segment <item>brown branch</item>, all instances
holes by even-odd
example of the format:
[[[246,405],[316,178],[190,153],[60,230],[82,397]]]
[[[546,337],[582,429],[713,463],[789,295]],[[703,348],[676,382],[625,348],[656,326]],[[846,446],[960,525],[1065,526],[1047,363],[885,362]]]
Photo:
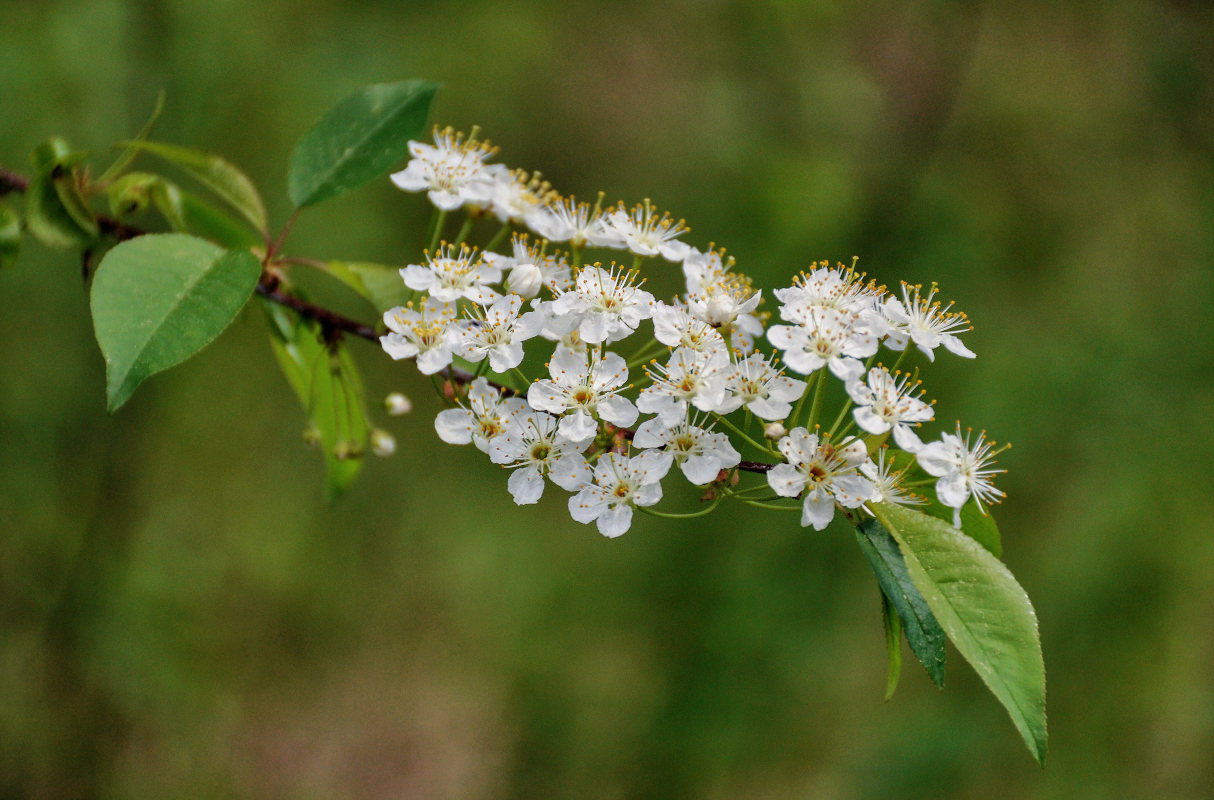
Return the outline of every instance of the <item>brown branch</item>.
[[[354,320],[281,291],[278,287],[276,281],[258,283],[257,293],[267,299],[292,309],[304,317],[317,321],[328,336],[333,332],[347,333],[371,341],[378,341],[379,335],[373,327]]]
[[[29,180],[19,174],[0,167],[0,197],[12,192],[23,193],[28,189]]]

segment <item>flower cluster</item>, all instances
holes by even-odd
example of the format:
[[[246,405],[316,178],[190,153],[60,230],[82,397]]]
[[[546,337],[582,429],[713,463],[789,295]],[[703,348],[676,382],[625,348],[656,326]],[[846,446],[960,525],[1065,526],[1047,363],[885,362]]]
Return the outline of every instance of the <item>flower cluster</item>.
[[[448,444],[473,444],[511,473],[506,486],[517,504],[537,503],[549,482],[567,493],[570,516],[612,538],[629,530],[635,510],[666,516],[695,516],[725,500],[800,511],[801,524],[823,530],[840,510],[855,521],[875,503],[930,504],[950,509],[955,526],[967,502],[982,511],[1004,495],[991,484],[998,449],[982,434],[944,433],[926,444],[920,430],[934,419],[933,404],[924,400],[914,354],[933,362],[937,348],[972,359],[959,335],[971,329],[967,317],[936,299],[938,288],[903,284],[895,294],[845,264],[813,263],[784,288],[775,289],[776,315],[763,309],[764,295],[715,244],[702,251],[683,241],[688,227],[646,201],[634,207],[592,205],[559,195],[537,177],[492,162],[496,148],[446,129],[436,131],[433,144],[411,143],[412,161],[391,179],[404,191],[425,192],[435,208],[434,238],[419,262],[400,269],[413,300],[384,314],[383,349],[395,359],[413,358],[421,372],[437,377],[454,406],[437,415],[435,431]],[[655,511],[673,466],[710,506],[680,514]],[[664,300],[645,290],[644,267],[651,259],[658,270],[681,269],[686,293]],[[454,243],[441,240],[447,214],[462,210],[467,216]],[[499,224],[491,241],[481,249],[466,241],[478,225]],[[883,347],[895,363],[887,368],[879,359]]]

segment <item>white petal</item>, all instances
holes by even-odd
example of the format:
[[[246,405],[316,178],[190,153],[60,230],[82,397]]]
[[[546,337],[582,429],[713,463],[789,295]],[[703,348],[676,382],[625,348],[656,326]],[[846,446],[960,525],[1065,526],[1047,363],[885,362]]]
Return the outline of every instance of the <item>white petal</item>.
[[[597,405],[598,414],[603,419],[615,425],[623,427],[630,427],[636,420],[639,414],[638,410],[631,401],[618,395],[611,395],[600,400]]]
[[[936,484],[936,491],[938,499],[945,505],[958,509],[965,504],[969,496],[967,485],[965,479],[960,472],[953,472],[942,477]]]
[[[527,400],[531,407],[537,410],[559,414],[564,412],[568,406],[566,394],[551,380],[538,380],[529,386]]]
[[[812,524],[815,530],[822,530],[827,527],[833,518],[835,510],[834,500],[826,492],[814,491],[807,495],[803,504],[803,511],[800,524],[804,527]]]
[[[679,466],[690,483],[697,485],[704,485],[714,480],[722,468],[720,459],[710,456],[692,454]]]
[[[574,442],[581,442],[586,441],[594,437],[598,430],[598,425],[586,411],[580,408],[562,418],[558,429],[559,433]]]
[[[620,536],[630,528],[633,514],[632,506],[621,504],[597,516],[597,525],[599,532],[606,537],[613,538]]]
[[[549,478],[558,486],[568,491],[572,491],[578,489],[591,480],[593,474],[586,460],[580,455],[565,455],[553,460],[550,467]]]
[[[508,488],[517,505],[535,504],[541,498],[544,487],[544,481],[535,467],[523,467],[513,471],[508,481]]]
[[[904,425],[898,425],[894,427],[893,437],[898,447],[910,453],[917,453],[923,448],[923,444],[911,427]]]
[[[790,464],[778,464],[766,473],[768,482],[775,494],[786,497],[797,497],[805,487],[806,481],[804,474]]]
[[[597,487],[588,487],[569,498],[568,503],[568,509],[572,518],[576,521],[584,524],[591,522],[607,510],[608,506],[601,489]]]
[[[942,334],[942,343],[945,348],[956,355],[969,358],[975,358],[976,354],[971,351],[963,344],[959,338],[951,334]]]
[[[440,440],[452,444],[467,444],[471,442],[473,431],[477,424],[473,414],[465,409],[448,409],[438,413],[435,420],[435,428]]]

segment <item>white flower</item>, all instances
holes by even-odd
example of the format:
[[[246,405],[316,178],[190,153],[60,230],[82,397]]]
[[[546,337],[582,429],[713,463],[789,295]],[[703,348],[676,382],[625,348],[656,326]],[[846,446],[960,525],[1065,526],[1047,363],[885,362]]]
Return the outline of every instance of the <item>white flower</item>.
[[[887,447],[879,448],[877,461],[867,460],[860,468],[860,472],[873,483],[874,491],[871,501],[875,503],[885,502],[902,505],[921,505],[925,503],[924,499],[903,489],[901,484],[908,466],[899,471],[892,471],[893,458],[887,463],[885,458]]]
[[[414,309],[410,303],[408,307],[396,307],[385,312],[383,319],[390,332],[379,338],[383,349],[394,359],[416,357],[417,368],[424,374],[434,374],[451,363],[456,333],[453,327],[455,320],[455,305],[432,298],[426,300],[419,310]]]
[[[777,444],[787,461],[772,468],[767,474],[768,483],[777,495],[788,497],[804,496],[801,526],[813,525],[816,530],[823,530],[833,519],[836,504],[849,508],[855,508],[872,499],[874,488],[872,482],[858,474],[858,467],[867,460],[867,452],[863,441],[852,439],[838,448],[827,439],[821,442],[816,434],[810,434],[804,427],[797,427]]]
[[[706,287],[726,277],[735,263],[734,259],[725,255],[724,249],[718,250],[711,246],[708,251],[702,251],[690,246],[682,264],[686,285],[687,295],[702,294]]]
[[[641,412],[657,414],[668,426],[686,418],[689,403],[702,411],[718,411],[725,399],[725,385],[732,368],[727,355],[720,351],[701,354],[687,347],[679,347],[673,351],[665,367],[658,366],[655,361],[653,367],[645,367],[654,382],[640,392],[636,406]]]
[[[791,403],[801,397],[806,389],[806,383],[786,376],[772,364],[774,357],[769,359],[758,353],[754,353],[739,362],[725,384],[726,396],[720,413],[729,413],[744,405],[757,416],[765,420],[784,420],[792,411]]]
[[[688,294],[688,305],[692,314],[716,327],[728,326],[741,316],[749,316],[757,307],[761,299],[761,291],[754,290],[748,277],[734,273],[728,273],[722,277],[703,286],[699,291]]]
[[[617,394],[628,378],[627,366],[622,357],[612,352],[601,355],[597,348],[589,355],[559,347],[549,362],[550,380],[537,380],[528,389],[528,401],[532,408],[562,416],[559,432],[572,441],[583,443],[594,437],[598,430],[597,417],[617,426],[628,427],[635,422],[639,412],[632,402]]]
[[[505,171],[503,165],[486,165],[484,161],[495,153],[496,149],[474,139],[465,140],[450,128],[441,130],[435,129],[435,146],[411,140],[409,147],[412,158],[403,170],[391,175],[392,182],[403,190],[412,192],[427,191],[430,202],[440,209],[450,211],[465,204],[484,205],[492,199],[495,188],[495,176]]]
[[[732,446],[727,435],[698,427],[685,420],[671,426],[666,425],[659,417],[643,422],[634,433],[633,444],[639,448],[661,448],[672,456],[688,480],[694,485],[703,485],[714,481],[722,469],[734,468],[740,461],[740,453]]]
[[[686,308],[678,305],[668,305],[658,300],[655,306],[653,314],[654,335],[657,341],[670,347],[687,347],[698,353],[706,354],[718,351],[727,353],[728,349],[724,339],[714,327],[706,322],[691,315]]]
[[[557,418],[543,412],[534,412],[517,418],[504,434],[493,440],[490,450],[490,458],[495,463],[515,467],[508,481],[508,488],[515,502],[520,505],[536,503],[542,495],[544,486],[543,476],[547,475],[557,485],[571,492],[592,480],[592,472],[581,453],[587,445],[573,442],[559,434]]]
[[[483,313],[483,317],[474,318],[464,323],[463,332],[458,343],[458,354],[472,363],[478,363],[488,356],[491,370],[497,373],[503,373],[519,365],[523,358],[523,342],[537,335],[544,324],[544,317],[540,312],[532,311],[519,315],[523,299],[517,295],[509,294],[498,299]]]
[[[528,299],[534,298],[545,285],[553,294],[569,289],[573,283],[569,266],[562,255],[556,252],[550,254],[546,253],[546,241],[531,245],[526,234],[515,234],[512,239],[512,256],[489,252],[483,253],[482,257],[489,264],[509,273],[506,283],[507,290]]]
[[[440,411],[435,420],[435,428],[440,439],[450,444],[466,444],[471,442],[484,452],[489,453],[491,442],[506,432],[512,423],[527,411],[527,404],[522,398],[504,396],[500,390],[492,386],[482,377],[473,381],[467,393],[468,406]]]
[[[528,219],[528,226],[539,235],[553,242],[569,242],[572,248],[581,249],[602,230],[602,214],[585,203],[579,203],[571,197],[559,202],[554,202],[540,209]]]
[[[763,333],[763,324],[754,312],[761,301],[761,292],[754,290],[750,277],[731,271],[735,262],[733,258],[725,256],[724,251],[711,248],[705,253],[691,247],[683,262],[689,310],[693,315],[717,328],[730,339],[730,346],[739,353],[748,354],[754,349],[755,339]]]
[[[863,372],[863,365],[856,359],[863,359],[875,353],[878,346],[878,339],[856,314],[829,308],[814,307],[810,309],[805,325],[776,325],[768,329],[767,338],[778,348],[784,351],[783,360],[790,369],[802,374],[808,374],[828,365],[831,372],[844,381],[853,379]]]
[[[638,255],[648,257],[660,254],[669,261],[680,263],[689,252],[689,246],[675,238],[689,231],[683,220],[673,221],[666,212],[659,216],[648,201],[638,205],[629,213],[622,203],[616,209],[605,215],[603,225],[608,239],[617,238],[625,248]],[[612,246],[609,242],[599,246]]]
[[[985,432],[979,433],[976,440],[971,444],[972,431],[968,431],[963,439],[959,423],[955,434],[943,433],[940,441],[924,445],[914,454],[920,466],[929,474],[939,478],[935,486],[938,499],[945,505],[954,508],[954,527],[960,527],[960,511],[970,497],[974,498],[981,512],[985,514],[983,503],[994,504],[1006,495],[991,484],[991,477],[1006,470],[990,468],[995,461],[994,443],[985,441]]]
[[[633,271],[618,271],[614,264],[609,270],[594,264],[579,270],[574,290],[561,293],[552,303],[552,312],[559,316],[569,315],[578,321],[576,325],[583,341],[594,344],[615,342],[626,337],[635,331],[642,320],[649,319],[653,314],[654,300],[652,295],[633,284],[637,274]]]
[[[412,289],[426,292],[435,299],[449,303],[454,302],[462,297],[482,305],[489,305],[502,296],[487,285],[501,280],[501,269],[485,262],[474,248],[466,246],[444,245],[434,254],[426,253],[426,265],[408,265],[400,271],[405,284]]]
[[[908,386],[911,377],[903,373],[892,374],[882,365],[868,371],[867,382],[858,380],[849,381],[846,386],[848,394],[856,405],[854,415],[858,426],[866,432],[877,435],[886,434],[892,427],[894,440],[900,448],[909,452],[916,452],[922,445],[911,426],[934,419],[931,405],[910,394],[918,385]]]
[[[846,267],[839,265],[832,268],[825,261],[814,264],[809,273],[803,272],[794,278],[793,286],[776,290],[774,294],[781,302],[780,317],[787,321],[808,324],[810,308],[829,308],[862,316],[867,324],[874,325],[873,316],[885,290],[873,282],[864,283],[865,275],[856,271],[854,266]]]
[[[934,360],[934,349],[941,345],[954,354],[969,358],[975,356],[954,333],[973,330],[965,313],[951,311],[952,303],[942,307],[940,302],[934,300],[937,289],[934,283],[926,296],[921,296],[921,286],[902,282],[902,300],[892,297],[887,298],[881,309],[888,326],[886,346],[893,350],[899,351],[905,348],[908,340],[914,343],[930,360]]]
[[[502,222],[516,225],[524,223],[535,216],[539,211],[555,194],[548,183],[541,180],[538,173],[530,177],[524,170],[501,170],[495,176],[494,190],[491,200],[491,210]]]
[[[594,467],[594,484],[587,483],[581,491],[569,498],[568,507],[573,520],[586,524],[596,520],[599,532],[605,536],[613,538],[625,533],[630,528],[634,506],[652,506],[661,500],[662,492],[659,481],[665,476],[673,460],[668,453],[649,450],[631,457],[614,452],[604,453]]]

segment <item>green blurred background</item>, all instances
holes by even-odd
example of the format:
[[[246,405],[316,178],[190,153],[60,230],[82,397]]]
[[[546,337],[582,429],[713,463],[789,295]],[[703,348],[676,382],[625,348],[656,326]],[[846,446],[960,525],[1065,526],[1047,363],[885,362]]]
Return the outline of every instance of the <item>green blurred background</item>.
[[[0,797],[581,798],[1200,798],[1214,792],[1214,509],[1210,493],[1214,223],[1214,14],[1201,2],[854,2],[379,3],[330,0],[5,0],[0,12],[0,164],[28,170],[27,152],[58,134],[108,163],[110,144],[137,131],[162,87],[169,100],[156,137],[220,152],[254,176],[279,224],[286,218],[285,161],[296,138],[338,99],[364,84],[416,76],[444,81],[433,119],[488,134],[509,164],[539,170],[566,194],[653,201],[689,221],[692,244],[723,243],[760,285],[772,289],[814,259],[860,260],[879,281],[934,281],[972,317],[975,362],[943,357],[926,377],[944,427],[958,418],[1016,446],[1001,457],[1005,558],[1038,609],[1048,676],[1051,740],[1047,769],[1036,767],[1003,710],[953,650],[946,692],[938,693],[912,659],[895,699],[884,705],[884,649],[875,584],[847,528],[802,531],[791,516],[722,513],[684,525],[644,518],[613,542],[569,520],[558,490],[536,507],[514,508],[500,472],[473,449],[444,446],[432,432],[437,403],[427,381],[362,341],[352,344],[374,397],[399,389],[415,397],[414,415],[382,423],[401,440],[396,458],[371,461],[347,496],[326,505],[321,460],[300,442],[304,418],[273,360],[261,315],[252,308],[198,358],[145,384],[116,416],[104,413],[104,379],[76,257],[30,244],[0,287]],[[295,254],[403,263],[416,258],[427,207],[383,182],[308,212],[290,242]]]

